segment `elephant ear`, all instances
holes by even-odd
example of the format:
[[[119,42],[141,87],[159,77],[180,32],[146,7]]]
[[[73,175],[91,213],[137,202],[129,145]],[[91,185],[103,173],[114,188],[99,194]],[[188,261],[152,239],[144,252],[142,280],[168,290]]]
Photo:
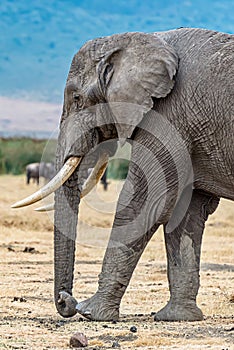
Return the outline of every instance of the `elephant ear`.
[[[153,106],[153,102],[152,97],[157,98],[162,98],[168,95],[174,86],[174,80],[173,78],[176,73],[178,66],[178,56],[172,47],[156,34],[130,33],[118,35],[117,39],[113,38],[116,42],[116,47],[106,53],[99,63],[98,68],[98,73],[99,85],[102,91],[110,105],[113,113],[119,138],[122,139],[130,138],[135,128],[141,121],[143,117]]]

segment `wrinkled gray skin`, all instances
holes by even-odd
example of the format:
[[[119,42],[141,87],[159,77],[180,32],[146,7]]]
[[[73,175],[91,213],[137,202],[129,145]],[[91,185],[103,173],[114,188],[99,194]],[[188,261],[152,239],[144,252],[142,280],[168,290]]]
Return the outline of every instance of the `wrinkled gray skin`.
[[[120,303],[138,261],[151,237],[160,225],[164,225],[170,295],[169,303],[155,315],[155,320],[175,321],[182,320],[203,320],[203,313],[195,304],[199,286],[199,270],[202,235],[207,217],[215,211],[222,196],[234,200],[234,130],[233,126],[234,108],[234,36],[206,30],[185,28],[156,34],[128,33],[89,41],[74,57],[67,80],[57,153],[57,171],[69,156],[86,156],[73,176],[56,192],[55,201],[55,301],[58,312],[65,317],[73,316],[77,311],[91,320],[118,320]],[[113,226],[104,259],[96,294],[90,298],[78,304],[72,294],[75,245],[80,188],[86,169],[94,161],[95,155],[106,149],[112,154],[115,148],[103,141],[117,138],[132,143],[132,152],[128,175],[119,199]],[[133,113],[115,113],[111,105],[114,101],[139,105],[139,112]],[[93,105],[110,102],[95,110]]]
[[[45,181],[48,181],[52,179],[55,174],[55,166],[53,163],[47,162],[43,162],[39,163],[31,163],[26,166],[26,172],[27,184],[31,183],[30,182],[30,179],[32,179],[37,182],[38,186],[39,184],[39,179],[40,177],[44,177]]]

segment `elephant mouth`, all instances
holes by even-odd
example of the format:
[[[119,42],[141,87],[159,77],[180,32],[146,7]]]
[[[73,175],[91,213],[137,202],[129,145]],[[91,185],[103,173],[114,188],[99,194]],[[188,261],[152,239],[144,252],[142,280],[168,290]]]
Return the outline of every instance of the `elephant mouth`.
[[[71,156],[71,157],[67,159],[63,166],[60,170],[51,181],[39,190],[31,195],[15,203],[10,207],[14,208],[19,208],[30,205],[39,201],[48,196],[62,186],[74,172],[82,161],[82,157]],[[82,189],[81,198],[88,194],[93,188],[97,183],[102,176],[107,166],[108,162],[108,153],[103,153],[99,159],[85,183]],[[53,209],[53,206],[50,205],[50,207],[44,207],[38,208],[38,211],[44,211]]]

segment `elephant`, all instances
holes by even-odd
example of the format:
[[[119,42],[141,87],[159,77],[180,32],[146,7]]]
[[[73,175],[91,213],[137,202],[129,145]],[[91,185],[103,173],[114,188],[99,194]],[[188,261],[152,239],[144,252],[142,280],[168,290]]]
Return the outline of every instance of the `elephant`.
[[[54,293],[56,309],[64,317],[71,317],[78,313],[91,320],[103,321],[118,320],[121,301],[137,264],[153,234],[162,225],[164,230],[170,298],[167,304],[153,316],[156,321],[194,321],[203,319],[203,313],[196,302],[200,281],[199,271],[202,237],[207,219],[217,208],[221,198],[234,199],[234,36],[206,29],[192,28],[181,28],[162,32],[149,33],[135,32],[117,34],[88,41],[73,57],[64,92],[64,102],[56,155],[56,178],[66,173],[61,184],[53,183],[55,192],[54,237]],[[104,258],[96,292],[92,297],[78,303],[72,295],[78,211],[83,182],[87,174],[87,170],[105,154],[110,157],[115,152],[117,141],[122,145],[127,142],[131,144],[131,155],[128,174],[118,200],[116,212]],[[43,191],[30,198],[17,203],[12,207],[19,207],[39,200],[50,192],[47,187]]]
[[[106,169],[103,174],[100,180],[102,185],[103,185],[104,192],[105,191],[107,191],[109,183],[107,180],[107,169]]]
[[[39,169],[39,175],[40,177],[44,177],[45,181],[49,181],[50,180],[54,177],[55,173],[55,166],[53,162],[40,162]]]
[[[30,179],[32,179],[37,182],[38,186],[39,184],[39,179],[40,177],[44,177],[45,181],[48,181],[52,179],[55,174],[55,168],[54,163],[50,162],[42,162],[38,163],[31,163],[26,166],[26,170],[27,184],[31,183],[30,182]]]
[[[34,179],[33,180],[35,183],[36,181],[39,186],[39,163],[31,163],[26,166],[26,172],[27,184],[31,183],[30,182],[30,179]]]

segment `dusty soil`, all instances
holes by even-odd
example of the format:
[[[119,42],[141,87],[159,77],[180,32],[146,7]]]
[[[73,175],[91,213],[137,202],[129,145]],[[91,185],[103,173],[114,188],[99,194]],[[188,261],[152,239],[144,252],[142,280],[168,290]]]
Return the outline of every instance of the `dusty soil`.
[[[166,262],[162,231],[157,232],[147,248],[138,265],[125,296],[122,301],[120,322],[114,323],[86,321],[78,315],[70,319],[63,319],[56,312],[53,301],[53,246],[52,219],[45,213],[34,212],[35,205],[22,209],[10,209],[11,204],[36,190],[36,185],[25,186],[25,177],[0,176],[0,255],[1,277],[0,300],[0,349],[69,349],[69,339],[75,332],[82,332],[87,336],[89,344],[88,349],[108,349],[118,345],[123,349],[234,349],[234,291],[233,287],[234,277],[234,204],[226,200],[222,201],[216,213],[211,216],[207,224],[203,242],[201,273],[201,287],[199,291],[198,304],[203,310],[206,319],[201,322],[184,322],[178,323],[154,322],[151,313],[158,310],[165,305],[169,297],[166,273]],[[100,272],[102,259],[112,223],[116,199],[121,186],[120,182],[111,181],[110,189],[105,193],[100,185],[81,204],[77,246],[74,291],[74,296],[80,301],[92,295],[96,290],[98,273]],[[138,330],[134,333],[129,330],[133,325]]]

